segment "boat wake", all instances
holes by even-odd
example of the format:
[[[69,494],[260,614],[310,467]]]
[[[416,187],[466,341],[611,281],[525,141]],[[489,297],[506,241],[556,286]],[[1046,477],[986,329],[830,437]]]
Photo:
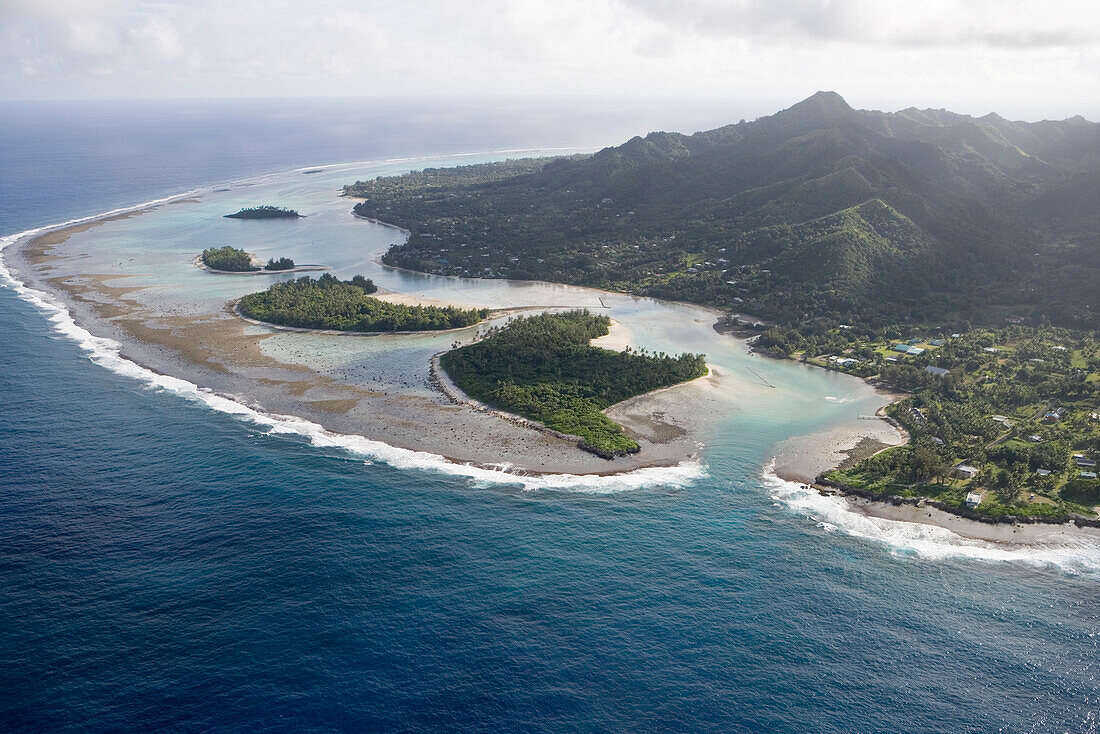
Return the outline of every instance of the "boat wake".
[[[804,484],[785,480],[774,474],[774,460],[761,472],[761,480],[774,500],[784,506],[817,522],[818,526],[828,532],[839,532],[880,543],[888,547],[892,553],[930,560],[968,559],[987,562],[1009,562],[1056,569],[1070,574],[1100,577],[1100,540],[1078,537],[1029,545],[991,542],[965,537],[946,528],[928,524],[868,516],[853,509],[848,500],[841,496],[822,494]]]
[[[557,490],[604,494],[650,487],[683,487],[706,475],[701,461],[689,461],[670,467],[651,467],[613,475],[542,474],[530,475],[509,472],[506,466],[495,468],[453,462],[440,455],[404,449],[362,436],[334,433],[313,422],[295,416],[268,414],[180,378],[157,373],[121,356],[121,344],[114,340],[96,336],[77,324],[67,306],[49,294],[26,285],[9,270],[2,257],[3,250],[21,240],[50,230],[68,227],[159,205],[200,193],[202,189],[74,220],[0,237],[0,284],[11,288],[22,298],[44,314],[53,329],[76,342],[88,355],[92,362],[117,374],[145,383],[148,387],[177,395],[251,424],[272,435],[293,435],[305,438],[314,446],[342,449],[370,464],[378,461],[400,469],[418,469],[463,478],[480,484],[516,486],[526,490]]]

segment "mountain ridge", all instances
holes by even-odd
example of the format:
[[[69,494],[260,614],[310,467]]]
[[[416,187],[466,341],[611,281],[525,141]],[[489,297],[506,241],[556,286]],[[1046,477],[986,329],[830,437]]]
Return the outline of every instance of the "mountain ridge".
[[[652,132],[587,156],[551,160],[535,170],[473,182],[421,180],[414,188],[396,178],[377,181],[369,191],[348,189],[366,198],[355,211],[409,228],[410,239],[385,255],[388,263],[436,273],[480,277],[535,277],[749,310],[787,325],[813,318],[875,325],[911,319],[995,320],[1010,312],[1035,320],[1095,328],[1100,304],[1091,282],[1100,265],[1100,126],[1077,117],[1059,122],[1012,122],[992,113],[979,118],[941,110],[870,111],[853,109],[837,92],[819,92],[773,115],[691,134]],[[880,218],[885,234],[863,217]],[[898,216],[873,213],[877,208],[874,201]]]

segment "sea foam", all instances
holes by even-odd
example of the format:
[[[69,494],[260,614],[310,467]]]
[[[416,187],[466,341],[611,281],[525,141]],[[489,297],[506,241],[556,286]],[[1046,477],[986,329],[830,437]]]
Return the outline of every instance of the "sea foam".
[[[121,346],[117,341],[92,334],[76,322],[66,305],[47,293],[33,288],[16,278],[2,259],[3,250],[25,238],[36,236],[47,231],[81,224],[162,204],[202,193],[208,189],[196,189],[188,192],[57,224],[0,237],[0,283],[12,289],[23,299],[42,312],[54,330],[76,342],[92,362],[115,373],[144,383],[149,387],[199,403],[253,425],[270,434],[300,436],[316,446],[341,449],[370,463],[378,461],[400,469],[424,470],[462,478],[482,484],[516,486],[528,490],[560,490],[604,494],[650,487],[683,487],[706,475],[702,461],[693,460],[669,467],[650,467],[608,476],[565,474],[527,475],[509,472],[506,465],[497,469],[453,462],[440,455],[400,448],[359,435],[334,433],[313,422],[294,416],[267,413],[182,379],[155,372],[121,356]]]
[[[1017,546],[966,538],[946,528],[928,524],[872,517],[856,512],[843,496],[825,495],[800,483],[785,480],[774,474],[774,460],[763,469],[760,477],[770,496],[779,503],[815,521],[824,531],[837,531],[886,545],[894,554],[932,560],[969,559],[987,562],[1010,562],[1057,569],[1067,573],[1100,577],[1100,542],[1085,538],[1079,538],[1038,546]]]

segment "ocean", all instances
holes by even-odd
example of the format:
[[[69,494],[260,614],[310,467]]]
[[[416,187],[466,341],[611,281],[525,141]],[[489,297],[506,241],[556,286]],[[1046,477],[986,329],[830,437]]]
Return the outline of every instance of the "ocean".
[[[8,281],[0,292],[0,725],[4,731],[202,730],[379,731],[1095,731],[1100,725],[1098,560],[1082,550],[1012,551],[964,543],[902,524],[874,523],[764,473],[770,450],[793,430],[790,416],[718,437],[706,450],[701,471],[589,489],[560,481],[533,486],[449,473],[271,425],[129,367]],[[589,100],[401,100],[4,104],[0,110],[0,236],[225,182],[313,165],[530,149],[591,149],[655,129],[701,130],[743,117],[735,102],[647,104]]]

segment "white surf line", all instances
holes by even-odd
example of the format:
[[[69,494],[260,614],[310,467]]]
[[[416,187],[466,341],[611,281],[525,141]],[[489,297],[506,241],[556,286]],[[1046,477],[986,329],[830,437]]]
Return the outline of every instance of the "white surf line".
[[[845,497],[837,495],[824,495],[802,483],[786,481],[774,474],[774,459],[761,471],[760,478],[773,500],[804,516],[811,518],[825,531],[841,531],[849,535],[883,544],[897,555],[912,555],[925,560],[947,560],[966,559],[987,562],[1014,562],[1032,566],[1054,568],[1069,574],[1100,577],[1100,543],[1087,538],[1068,538],[1063,542],[1038,545],[1012,545],[968,538],[940,526],[868,516],[853,509]]]
[[[340,448],[354,455],[379,461],[400,469],[421,469],[494,485],[517,485],[525,489],[551,489],[598,493],[611,493],[656,486],[684,487],[707,475],[702,461],[690,461],[671,467],[648,467],[613,475],[550,474],[531,476],[506,473],[510,466],[502,465],[499,470],[452,462],[440,455],[400,448],[359,435],[334,433],[313,422],[294,416],[264,413],[211,390],[179,378],[157,373],[121,356],[121,344],[114,340],[95,336],[77,323],[66,305],[47,293],[33,288],[16,278],[3,260],[3,250],[25,238],[60,229],[155,206],[215,188],[204,187],[139,204],[0,237],[0,284],[11,289],[21,298],[42,312],[53,329],[77,343],[93,363],[115,373],[144,383],[151,388],[171,393],[258,426],[273,434],[292,434],[306,438],[314,446]]]

